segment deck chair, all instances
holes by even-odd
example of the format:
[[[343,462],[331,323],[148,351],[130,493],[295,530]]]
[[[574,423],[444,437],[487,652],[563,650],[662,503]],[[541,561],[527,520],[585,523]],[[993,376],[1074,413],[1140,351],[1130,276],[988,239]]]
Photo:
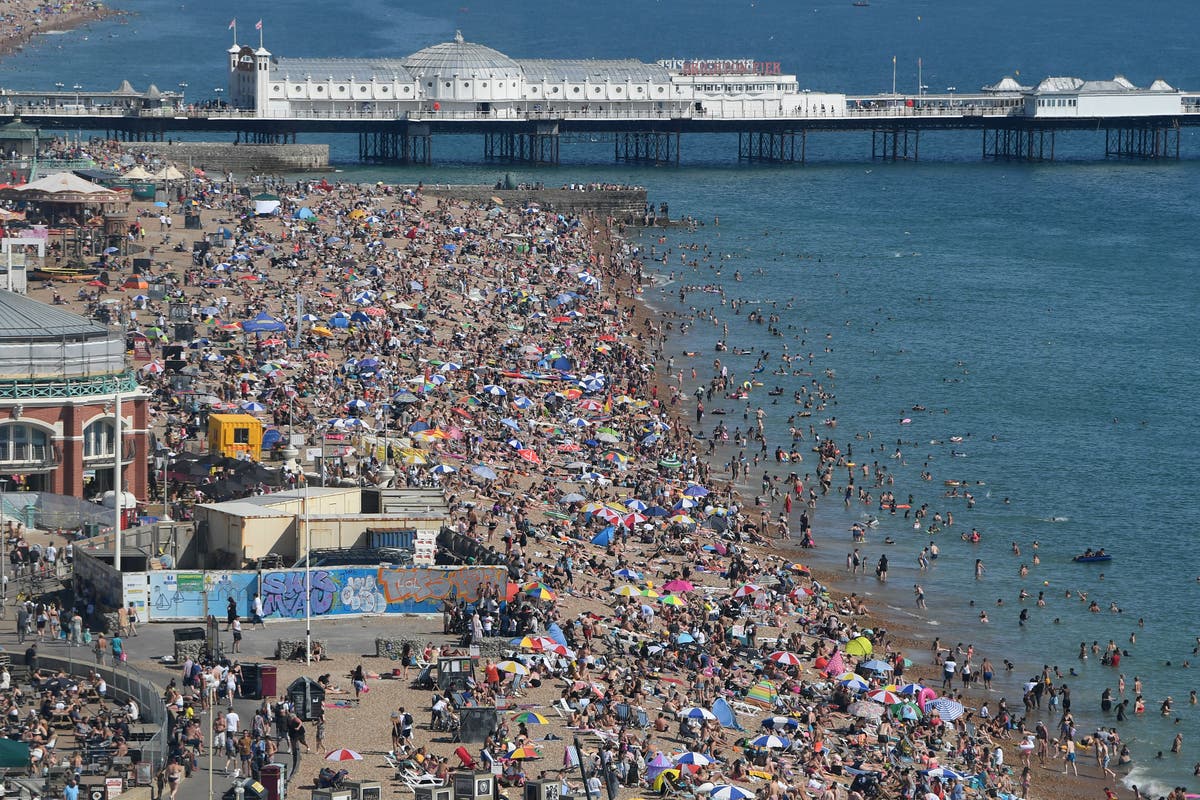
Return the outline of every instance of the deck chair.
[[[618,722],[623,723],[627,722],[630,717],[630,706],[626,703],[613,703],[612,710]]]
[[[551,707],[559,717],[565,720],[569,719],[574,710],[568,703],[566,698],[560,698],[553,703]]]
[[[402,770],[397,773],[400,780],[415,792],[418,788],[439,787],[444,785],[444,781],[431,774],[420,774],[406,770]]]
[[[465,747],[460,745],[454,752],[459,759],[461,763],[462,768],[472,771],[478,771],[479,767],[477,762]]]
[[[645,730],[650,727],[650,721],[647,712],[643,709],[635,709],[635,723],[639,729]]]

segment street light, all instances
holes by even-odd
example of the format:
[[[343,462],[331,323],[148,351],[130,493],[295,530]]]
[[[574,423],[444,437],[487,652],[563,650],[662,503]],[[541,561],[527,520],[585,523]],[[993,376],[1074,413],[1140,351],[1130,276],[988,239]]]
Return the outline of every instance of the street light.
[[[80,97],[79,93],[84,87],[80,84],[77,83],[72,86],[75,91],[75,105],[78,106],[80,105]]]
[[[224,89],[220,87],[213,88],[216,95],[216,105],[218,109],[222,107],[222,103],[221,99]]]
[[[181,82],[177,84],[180,89],[180,107],[186,107],[185,94],[189,84],[186,82]]]

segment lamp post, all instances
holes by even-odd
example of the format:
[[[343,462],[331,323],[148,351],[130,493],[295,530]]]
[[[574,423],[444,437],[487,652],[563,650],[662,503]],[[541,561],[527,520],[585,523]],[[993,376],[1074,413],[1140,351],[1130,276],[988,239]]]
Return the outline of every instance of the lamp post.
[[[117,572],[122,571],[122,506],[123,496],[122,473],[122,425],[121,394],[119,390],[114,394],[114,472],[113,487],[114,509],[114,567]]]
[[[186,99],[185,101],[186,90],[189,85],[187,82],[181,82],[177,84],[180,89],[180,105],[181,109],[186,108]]]
[[[54,85],[59,96],[55,100],[55,105],[61,105],[62,101],[61,96],[65,89],[65,84],[62,82],[56,82]]]
[[[80,106],[80,92],[84,87],[80,84],[77,83],[72,86],[75,92],[75,102],[76,106]]]
[[[222,96],[224,92],[224,88],[219,87],[214,88],[214,92],[216,95],[216,105],[219,110],[222,106]]]

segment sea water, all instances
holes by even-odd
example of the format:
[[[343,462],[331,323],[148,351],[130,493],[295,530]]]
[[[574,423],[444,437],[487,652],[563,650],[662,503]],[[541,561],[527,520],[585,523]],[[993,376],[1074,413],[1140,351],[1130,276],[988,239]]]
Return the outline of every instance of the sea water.
[[[917,575],[916,555],[929,538],[913,533],[910,521],[828,497],[815,515],[819,548],[802,556],[834,569],[845,563],[851,522],[880,517],[863,549],[873,564],[892,535],[890,584],[860,576],[853,587],[928,637],[974,644],[997,665],[1009,657],[1019,668],[999,686],[1012,707],[1020,704],[1019,682],[1045,663],[1081,673],[1068,679],[1083,732],[1099,721],[1099,691],[1116,683],[1114,670],[1075,657],[1081,642],[1113,640],[1132,651],[1120,671],[1144,678],[1149,714],[1121,727],[1140,764],[1128,780],[1157,788],[1193,783],[1200,712],[1187,704],[1195,630],[1191,612],[1199,590],[1190,471],[1197,462],[1196,280],[1200,137],[1183,132],[1184,161],[1153,164],[1105,162],[1102,134],[1060,136],[1054,165],[980,163],[978,133],[925,135],[919,164],[871,164],[869,136],[812,135],[805,167],[739,167],[733,137],[684,137],[681,167],[611,167],[611,144],[564,144],[560,169],[474,166],[482,147],[478,139],[438,137],[434,167],[389,169],[342,164],[345,179],[491,183],[504,176],[554,185],[595,180],[646,185],[653,200],[706,222],[695,233],[668,231],[671,260],[657,270],[686,274],[646,299],[674,309],[679,283],[718,282],[730,298],[775,304],[785,336],[771,337],[710,294],[692,294],[683,305],[710,309],[730,327],[729,344],[782,353],[813,353],[813,373],[834,390],[838,404],[812,416],[819,433],[853,446],[856,461],[881,461],[896,475],[895,494],[955,515],[955,527],[936,537],[943,555],[929,574]],[[1053,73],[1104,79],[1121,72],[1141,86],[1157,78],[1200,90],[1194,39],[1200,6],[1162,1],[1014,0],[1003,7],[938,0],[852,6],[848,0],[659,0],[610,10],[585,2],[482,4],[435,9],[408,1],[343,3],[333,15],[324,4],[294,4],[264,16],[264,45],[281,56],[399,56],[452,37],[454,30],[515,57],[663,58],[739,57],[778,61],[807,88],[870,94],[896,88],[971,91],[1008,73],[1029,84]],[[255,20],[231,0],[192,5],[162,0],[125,0],[129,18],[38,41],[0,64],[0,85],[18,88],[148,86],[184,91],[192,103],[214,98],[224,86],[230,19],[239,16],[239,41],[256,43]],[[771,375],[769,367],[750,402],[767,410],[771,448],[786,442],[792,394],[808,377]],[[721,328],[699,323],[676,347],[702,353],[693,360],[702,379],[709,374]],[[680,243],[695,243],[725,257],[718,276],[707,262],[694,272],[679,265]],[[1021,585],[1049,600],[1024,629],[1016,624]],[[975,509],[941,495],[947,478],[974,483]],[[1116,556],[1109,565],[1075,565],[1070,556],[1101,545]],[[742,403],[714,399],[708,409],[725,406],[727,425],[746,427]],[[1037,540],[1042,563],[1022,582],[1016,573]],[[1184,754],[1153,761],[1178,730],[1185,734]],[[353,137],[332,137],[334,159],[354,158]],[[746,378],[755,359],[723,353],[721,359]],[[1068,589],[1100,601],[1098,615],[1062,595]],[[1157,716],[1158,702],[1173,695],[1180,723]],[[915,610],[911,590],[917,581],[928,591],[928,611]],[[771,471],[812,470],[806,424],[805,462]],[[973,525],[984,535],[978,546],[956,539]],[[975,558],[986,563],[984,581],[972,578]],[[784,388],[775,405],[765,388]],[[819,423],[836,415],[836,431]]]

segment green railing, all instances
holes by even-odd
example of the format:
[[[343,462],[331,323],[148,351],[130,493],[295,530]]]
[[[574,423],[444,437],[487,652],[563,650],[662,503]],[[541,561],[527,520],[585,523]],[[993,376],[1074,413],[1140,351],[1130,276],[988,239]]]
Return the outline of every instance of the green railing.
[[[103,394],[127,393],[139,391],[139,387],[135,373],[130,372],[124,373],[48,380],[44,379],[26,379],[0,380],[0,399],[10,400],[21,399],[79,397]]]

